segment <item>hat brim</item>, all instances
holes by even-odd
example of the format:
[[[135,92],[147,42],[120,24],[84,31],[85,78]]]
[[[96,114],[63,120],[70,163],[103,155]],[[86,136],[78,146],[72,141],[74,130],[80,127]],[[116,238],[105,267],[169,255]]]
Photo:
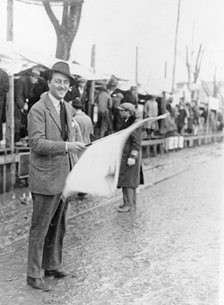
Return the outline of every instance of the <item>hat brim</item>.
[[[38,77],[36,78],[41,78],[41,76],[33,72],[29,73],[29,76]]]
[[[50,69],[50,71],[59,73],[67,76],[68,78],[69,76],[70,84],[71,86],[75,84],[75,78],[74,80],[73,76],[70,75],[62,72],[60,70],[54,69]]]
[[[119,106],[116,108],[119,110],[125,110],[123,107]]]

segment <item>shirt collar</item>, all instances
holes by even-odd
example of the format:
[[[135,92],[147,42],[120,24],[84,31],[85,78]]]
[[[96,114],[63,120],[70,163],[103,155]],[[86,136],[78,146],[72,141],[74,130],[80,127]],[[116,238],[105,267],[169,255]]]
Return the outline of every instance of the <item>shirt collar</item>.
[[[60,100],[56,99],[49,91],[49,97],[53,103],[55,107],[56,106],[57,108],[58,104],[59,106]]]

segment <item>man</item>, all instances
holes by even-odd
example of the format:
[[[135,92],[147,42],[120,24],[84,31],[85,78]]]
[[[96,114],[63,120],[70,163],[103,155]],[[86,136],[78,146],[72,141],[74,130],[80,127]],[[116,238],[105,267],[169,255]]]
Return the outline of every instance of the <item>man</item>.
[[[136,109],[138,106],[138,95],[136,86],[131,86],[129,90],[125,92],[127,93],[125,95],[123,101],[123,102],[127,102],[133,104],[135,107]]]
[[[119,206],[118,212],[122,213],[131,211],[132,208],[135,208],[136,204],[136,189],[140,183],[143,184],[143,176],[141,168],[141,147],[142,133],[141,128],[137,128],[129,137],[125,144],[122,155],[119,177],[118,182],[118,188],[122,188],[123,198],[123,204]],[[120,112],[121,118],[123,119],[123,123],[120,129],[121,130],[126,128],[133,124],[136,120],[135,112],[135,108],[133,104],[129,103],[122,103],[118,108]]]
[[[112,104],[113,125],[113,131],[116,132],[119,130],[122,124],[122,122],[119,110],[117,107],[119,107],[122,102],[122,101],[124,97],[122,93],[118,92],[117,94],[113,94],[112,97],[113,106]]]
[[[72,103],[72,107],[73,105],[75,115],[74,116],[75,120],[78,122],[81,132],[83,140],[83,141],[85,144],[89,144],[91,141],[91,137],[94,137],[93,132],[93,124],[91,119],[87,114],[82,111],[83,106],[81,102],[80,98],[77,97]]]
[[[98,116],[97,121],[95,126],[95,130],[96,138],[101,138],[111,133],[112,131],[112,120],[111,115],[112,103],[112,99],[108,91],[106,86],[102,85],[102,87],[100,87],[100,90],[96,98],[95,102],[98,107]]]
[[[158,104],[156,100],[156,96],[152,96],[145,102],[144,109],[144,116],[145,118],[154,117],[158,116],[159,111],[158,106]],[[148,122],[146,125],[146,130],[148,138],[150,139],[154,137],[155,132],[159,130],[158,120],[153,122]]]
[[[58,62],[53,65],[48,82],[49,92],[42,94],[41,99],[32,106],[28,115],[28,131],[30,147],[29,185],[33,201],[33,212],[29,238],[27,278],[27,283],[33,288],[49,292],[50,288],[45,282],[42,277],[44,271],[44,276],[53,276],[56,278],[62,278],[68,274],[62,269],[62,254],[63,240],[65,232],[66,213],[68,206],[68,202],[61,201],[61,195],[66,177],[71,169],[71,163],[70,154],[75,154],[85,148],[84,144],[80,142],[71,142],[74,137],[74,130],[72,127],[72,117],[73,111],[72,106],[64,102],[64,97],[74,80],[70,73],[69,66],[64,62]]]
[[[43,77],[41,77],[40,72],[37,68],[33,68],[30,73],[29,76],[29,77],[31,84],[29,92],[29,97],[28,110],[39,100],[42,93],[48,91],[48,87],[47,83]]]
[[[4,70],[0,69],[0,142],[3,138],[2,125],[5,121],[5,115],[6,95],[9,90],[9,79],[8,75]]]

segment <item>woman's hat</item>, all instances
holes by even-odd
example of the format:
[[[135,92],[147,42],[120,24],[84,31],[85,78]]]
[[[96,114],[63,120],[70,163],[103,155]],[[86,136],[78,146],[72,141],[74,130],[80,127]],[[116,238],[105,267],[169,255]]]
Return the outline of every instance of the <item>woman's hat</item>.
[[[126,102],[124,103],[123,103],[118,107],[117,108],[117,109],[122,110],[128,111],[132,114],[135,114],[135,108],[133,104]]]
[[[73,76],[71,75],[69,65],[65,62],[58,62],[54,64],[50,70],[54,72],[57,72],[65,75],[69,77],[70,81],[70,85],[74,85],[75,84],[75,80]]]

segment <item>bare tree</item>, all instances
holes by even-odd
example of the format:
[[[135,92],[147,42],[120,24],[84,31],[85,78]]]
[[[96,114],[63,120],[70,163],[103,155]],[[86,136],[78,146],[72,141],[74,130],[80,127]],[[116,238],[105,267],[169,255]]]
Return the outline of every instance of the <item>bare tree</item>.
[[[56,57],[64,60],[68,60],[70,56],[71,47],[78,30],[80,22],[81,14],[82,10],[83,0],[72,0],[62,1],[63,5],[62,20],[60,24],[53,11],[49,0],[42,0],[43,5],[54,27],[56,33],[57,39],[56,53]]]
[[[197,83],[201,69],[202,60],[203,54],[202,43],[201,43],[198,50],[194,66],[193,65],[193,59],[192,55],[190,60],[189,57],[188,47],[186,46],[186,63],[188,79],[188,87],[190,88],[191,83],[195,84]],[[193,89],[191,93],[191,98],[193,99],[195,93]]]

